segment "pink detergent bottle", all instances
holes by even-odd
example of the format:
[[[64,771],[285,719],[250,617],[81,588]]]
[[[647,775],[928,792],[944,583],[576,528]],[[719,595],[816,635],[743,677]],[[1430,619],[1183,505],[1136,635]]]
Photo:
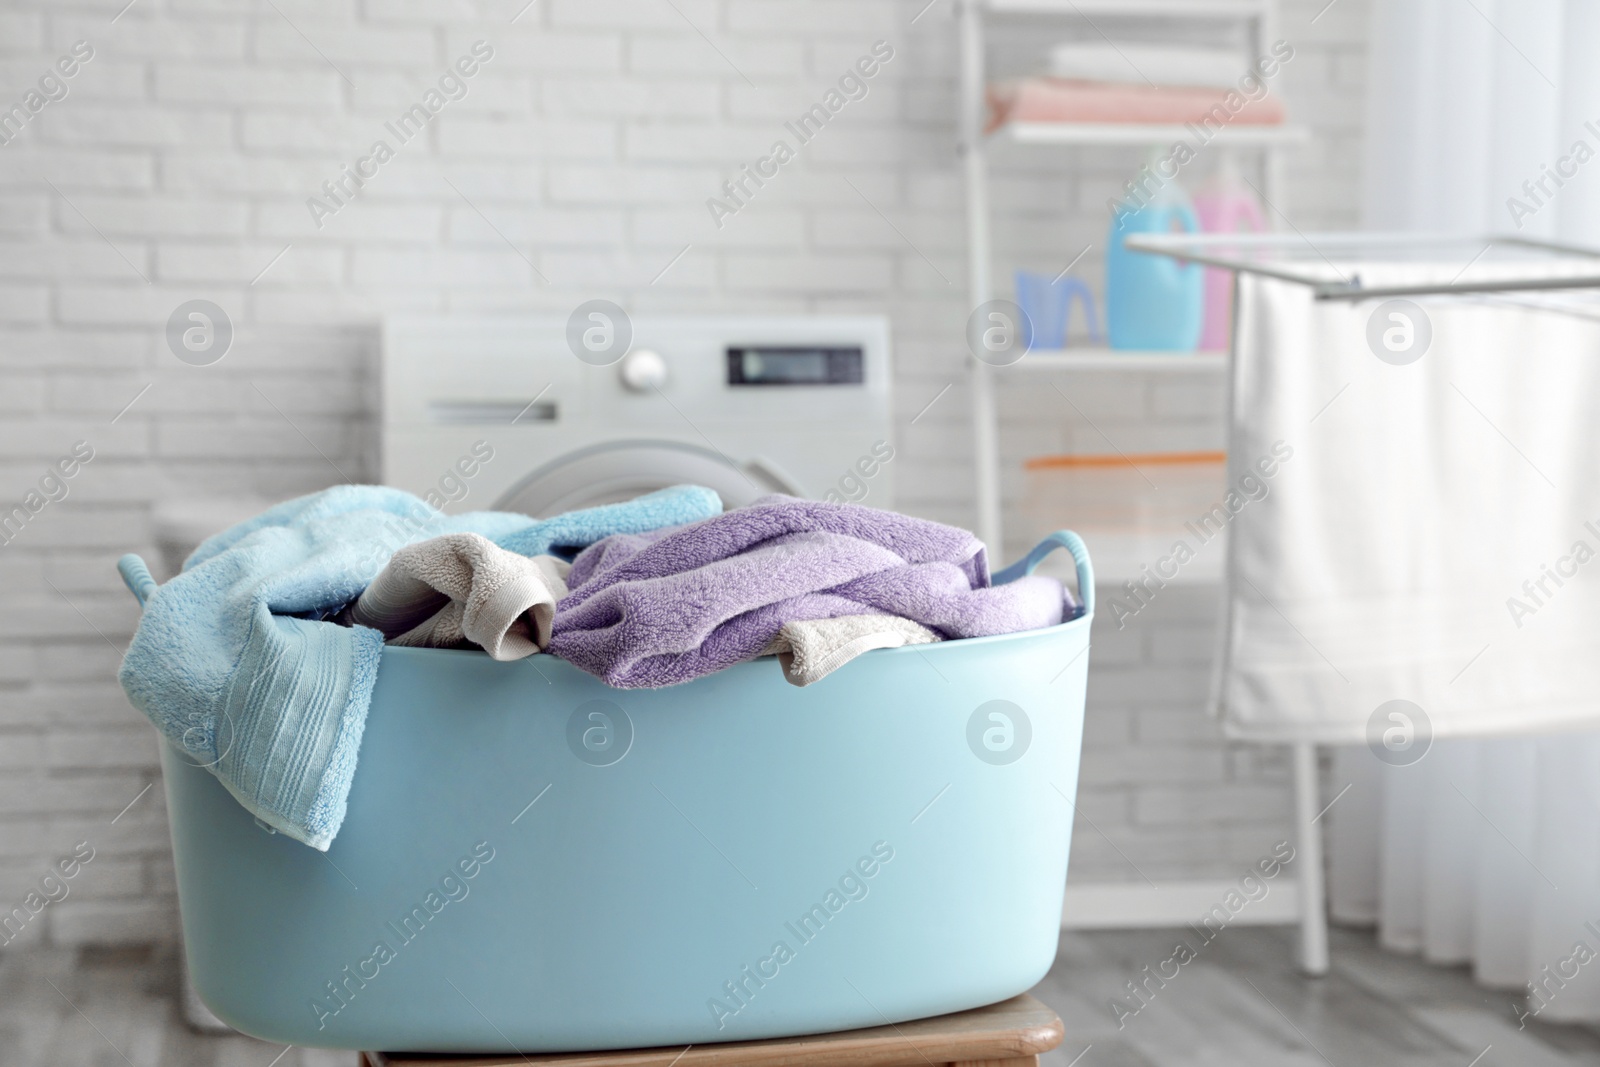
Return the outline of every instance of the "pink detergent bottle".
[[[1192,200],[1202,233],[1264,232],[1268,227],[1256,198],[1241,178],[1232,155],[1223,155],[1217,174]],[[1208,351],[1226,350],[1230,347],[1233,272],[1218,268],[1207,267],[1204,273],[1203,322],[1199,348]]]

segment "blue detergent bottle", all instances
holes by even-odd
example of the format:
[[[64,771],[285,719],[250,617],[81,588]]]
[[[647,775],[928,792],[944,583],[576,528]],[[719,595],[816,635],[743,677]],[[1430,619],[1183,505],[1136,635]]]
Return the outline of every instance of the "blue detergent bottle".
[[[1202,266],[1165,256],[1130,251],[1122,245],[1125,236],[1142,233],[1199,232],[1199,222],[1187,195],[1175,180],[1168,180],[1138,207],[1129,197],[1119,204],[1109,230],[1106,258],[1106,309],[1108,338],[1111,348],[1138,350],[1195,350],[1198,344],[1203,324],[1204,280]]]

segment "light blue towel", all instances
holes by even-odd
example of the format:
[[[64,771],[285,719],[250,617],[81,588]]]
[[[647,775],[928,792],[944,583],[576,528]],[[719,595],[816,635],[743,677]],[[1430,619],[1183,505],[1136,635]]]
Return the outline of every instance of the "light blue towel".
[[[283,503],[204,542],[189,558],[182,573],[151,594],[119,674],[124,690],[170,742],[214,773],[237,799],[266,825],[324,851],[341,827],[383,644],[378,630],[314,621],[357,597],[399,547],[444,533],[474,532],[522,554],[569,554],[607,536],[689,523],[720,514],[721,502],[712,490],[684,485],[625,502],[538,520],[510,513],[484,512],[447,516],[400,489],[345,485]]]

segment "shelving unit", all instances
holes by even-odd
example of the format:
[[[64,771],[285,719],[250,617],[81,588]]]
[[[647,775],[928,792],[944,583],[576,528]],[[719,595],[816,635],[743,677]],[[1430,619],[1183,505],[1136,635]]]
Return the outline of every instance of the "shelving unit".
[[[1160,148],[1197,139],[1187,126],[1072,123],[1011,123],[985,135],[986,19],[1020,16],[1085,19],[1099,33],[1098,18],[1179,18],[1245,26],[1250,56],[1262,56],[1275,38],[1275,0],[957,0],[961,73],[960,133],[966,191],[969,307],[976,309],[994,297],[989,164],[990,147],[1075,146]],[[1139,353],[1098,349],[1030,353],[1015,365],[994,368],[974,358],[970,362],[973,439],[979,535],[997,552],[1003,553],[997,414],[995,408],[994,375],[1050,372],[1220,373],[1228,362],[1224,353]],[[1276,897],[1274,907],[1253,913],[1249,921],[1269,924],[1296,923],[1300,926],[1300,966],[1307,974],[1318,975],[1328,971],[1327,931],[1315,744],[1292,744],[1298,874],[1294,885]],[[1175,925],[1189,920],[1216,900],[1216,884],[1196,882],[1145,887],[1068,884],[1063,924],[1090,927],[1135,927]],[[1204,139],[1202,150],[1261,152],[1261,191],[1270,215],[1286,211],[1280,151],[1305,139],[1305,131],[1292,126],[1229,126]],[[1145,547],[1137,538],[1113,538],[1107,545],[1108,562],[1118,571],[1134,570]],[[1210,579],[1211,571],[1193,577]]]
[[[1193,132],[1183,125],[1084,123],[1009,123],[986,135],[984,104],[987,75],[985,49],[986,19],[1016,16],[1044,16],[1093,20],[1100,18],[1176,18],[1244,25],[1250,56],[1265,54],[1272,40],[1276,14],[1274,0],[959,0],[962,107],[960,126],[966,193],[969,307],[976,308],[994,297],[989,158],[992,146],[1162,147],[1194,139]],[[979,535],[997,551],[1003,551],[997,418],[993,385],[993,375],[1033,371],[1138,371],[1158,373],[1221,372],[1226,356],[1212,353],[1142,353],[1071,349],[1061,352],[1035,352],[1011,367],[995,368],[971,360],[973,441]],[[1206,147],[1263,152],[1263,195],[1279,211],[1285,210],[1279,151],[1305,140],[1303,128],[1284,126],[1226,126],[1206,140]]]

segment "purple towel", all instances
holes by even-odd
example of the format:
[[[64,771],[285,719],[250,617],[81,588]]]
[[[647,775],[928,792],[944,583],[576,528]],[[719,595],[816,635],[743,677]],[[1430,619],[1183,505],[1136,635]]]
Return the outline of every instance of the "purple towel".
[[[1060,582],[1035,575],[991,588],[984,546],[971,533],[953,527],[854,504],[831,504],[776,496],[692,525],[644,534],[610,536],[578,554],[569,577],[570,594],[557,604],[549,651],[618,688],[654,688],[682,683],[758,656],[787,622],[876,613],[906,617],[951,638],[984,636],[1049,626],[1062,621],[1066,596]]]

